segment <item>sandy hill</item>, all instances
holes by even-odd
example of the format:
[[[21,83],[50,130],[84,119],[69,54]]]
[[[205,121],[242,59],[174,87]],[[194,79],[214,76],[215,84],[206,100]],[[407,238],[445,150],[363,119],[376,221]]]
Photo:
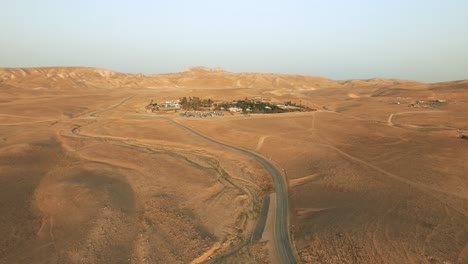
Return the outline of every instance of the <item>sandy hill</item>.
[[[176,87],[185,88],[263,88],[267,89],[276,88],[294,88],[311,89],[337,87],[350,88],[359,87],[374,90],[382,88],[405,86],[410,87],[427,88],[426,84],[408,81],[384,79],[337,81],[320,77],[297,75],[258,73],[234,73],[225,71],[221,68],[211,68],[198,66],[186,69],[179,73],[154,75],[132,74],[120,73],[105,69],[82,67],[58,67],[36,68],[0,68],[0,83],[16,87],[38,89],[79,88],[114,88],[118,87],[133,88],[165,88]]]
[[[49,89],[64,88],[81,88],[88,87],[113,88],[117,87],[134,88],[168,88],[172,87],[205,88],[272,88],[281,87],[322,88],[337,86],[337,82],[329,79],[317,77],[294,75],[254,73],[235,73],[227,72],[220,68],[195,67],[189,68],[179,73],[155,75],[129,74],[120,73],[104,69],[92,68],[62,67],[54,68],[4,68],[0,69],[0,83],[23,88],[45,88]]]
[[[77,67],[0,69],[0,263],[209,263],[285,263],[275,259],[277,249],[288,242],[276,234],[291,234],[292,248],[302,263],[468,263],[468,148],[468,80],[431,84],[392,79],[375,79],[339,81],[309,76],[257,73],[232,73],[219,68],[193,67],[178,73],[153,75],[127,74],[104,69]],[[319,111],[276,114],[230,114],[209,118],[187,118],[172,110],[147,113],[146,106],[153,100],[159,102],[185,96],[229,100],[257,97],[268,98],[274,103],[293,101]],[[272,175],[256,160],[244,152],[234,151],[237,147],[261,155],[267,163],[272,163],[284,177],[285,197],[277,194],[284,188],[274,190]],[[288,221],[275,221],[281,213],[288,212]]]
[[[60,93],[66,90],[71,91],[78,89],[84,91],[92,91],[98,89],[114,89],[118,88],[139,89],[177,88],[204,89],[257,89],[274,96],[285,96],[295,94],[301,94],[308,99],[313,91],[325,89],[321,94],[322,96],[339,95],[346,95],[352,98],[387,97],[396,98],[423,97],[438,98],[440,94],[450,100],[450,94],[459,90],[468,88],[468,80],[430,84],[414,81],[392,79],[376,78],[364,80],[349,80],[339,81],[321,77],[298,75],[263,73],[235,73],[226,71],[221,68],[211,68],[198,66],[189,68],[177,73],[160,74],[150,75],[121,73],[106,69],[86,67],[55,67],[33,68],[0,68],[0,86],[3,92],[11,94],[26,91],[33,90],[37,93]]]

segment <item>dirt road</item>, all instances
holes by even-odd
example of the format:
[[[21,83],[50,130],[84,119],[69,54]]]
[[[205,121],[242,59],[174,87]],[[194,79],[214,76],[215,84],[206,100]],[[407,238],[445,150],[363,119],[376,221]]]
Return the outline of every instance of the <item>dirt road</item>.
[[[396,116],[401,115],[412,114],[429,113],[441,113],[445,111],[408,111],[406,112],[402,112],[394,113],[390,114],[388,118],[387,123],[389,126],[393,126],[396,124],[394,123],[393,122],[393,118]]]

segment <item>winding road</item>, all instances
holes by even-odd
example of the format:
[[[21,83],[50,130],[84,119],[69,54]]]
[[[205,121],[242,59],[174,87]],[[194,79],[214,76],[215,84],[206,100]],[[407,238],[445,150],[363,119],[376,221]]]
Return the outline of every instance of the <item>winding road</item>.
[[[221,142],[213,139],[187,126],[165,117],[160,117],[185,130],[205,140],[226,148],[236,151],[253,158],[259,162],[268,172],[272,177],[275,185],[276,193],[276,212],[274,230],[274,236],[275,240],[274,243],[277,250],[278,262],[283,264],[293,263],[297,263],[295,259],[288,232],[288,199],[287,188],[281,174],[269,161],[257,154],[248,150]]]
[[[231,150],[239,152],[256,160],[265,168],[272,177],[275,185],[276,193],[276,211],[274,225],[274,242],[276,250],[277,250],[278,262],[284,264],[290,264],[297,263],[290,241],[288,223],[288,196],[286,184],[280,172],[265,158],[251,151],[235,146],[224,143],[211,138],[187,126],[177,122],[172,119],[165,117],[158,116],[156,117],[164,119],[178,127],[183,129],[199,137],[204,140]],[[135,96],[131,96],[118,103],[102,110],[89,113],[88,116],[92,118],[98,118],[97,114],[113,109],[123,104]],[[75,136],[88,137],[79,133],[80,126],[75,126],[72,130],[72,132]]]

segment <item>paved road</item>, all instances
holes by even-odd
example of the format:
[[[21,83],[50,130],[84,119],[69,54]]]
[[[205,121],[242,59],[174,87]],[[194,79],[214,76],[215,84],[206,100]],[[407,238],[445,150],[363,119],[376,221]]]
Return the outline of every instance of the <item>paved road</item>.
[[[229,149],[239,152],[255,159],[268,171],[273,178],[276,190],[276,215],[274,231],[274,235],[275,239],[274,243],[277,250],[279,263],[289,264],[290,263],[297,263],[292,248],[288,233],[288,201],[287,190],[281,174],[269,161],[255,153],[241,148],[217,141],[189,127],[174,121],[172,119],[161,117],[181,128],[186,130],[205,140]]]
[[[172,123],[181,128],[186,130],[199,137],[205,140],[221,146],[241,153],[257,160],[269,173],[273,178],[276,190],[276,211],[274,233],[275,241],[274,241],[278,257],[278,262],[283,264],[297,263],[292,248],[288,233],[288,199],[287,190],[281,174],[269,161],[255,153],[244,149],[217,141],[189,127],[179,123],[171,119],[163,117],[160,117]],[[97,117],[97,114],[116,108],[135,96],[130,96],[117,104],[105,109],[88,114],[91,117]],[[84,136],[79,133],[80,126],[72,129],[72,133],[78,136]]]

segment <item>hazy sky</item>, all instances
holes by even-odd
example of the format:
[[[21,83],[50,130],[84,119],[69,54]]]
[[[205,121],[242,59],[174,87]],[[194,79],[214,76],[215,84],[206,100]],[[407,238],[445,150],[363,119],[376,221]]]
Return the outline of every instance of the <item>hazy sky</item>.
[[[0,31],[0,67],[63,66],[89,66],[102,67],[124,72],[160,73],[176,72],[193,65],[218,66],[234,72],[275,72],[313,75],[339,79],[390,77],[434,82],[447,80],[468,79],[468,0],[260,0],[169,0],[165,1],[135,0],[80,0],[74,1],[52,0],[11,0],[1,2]]]

